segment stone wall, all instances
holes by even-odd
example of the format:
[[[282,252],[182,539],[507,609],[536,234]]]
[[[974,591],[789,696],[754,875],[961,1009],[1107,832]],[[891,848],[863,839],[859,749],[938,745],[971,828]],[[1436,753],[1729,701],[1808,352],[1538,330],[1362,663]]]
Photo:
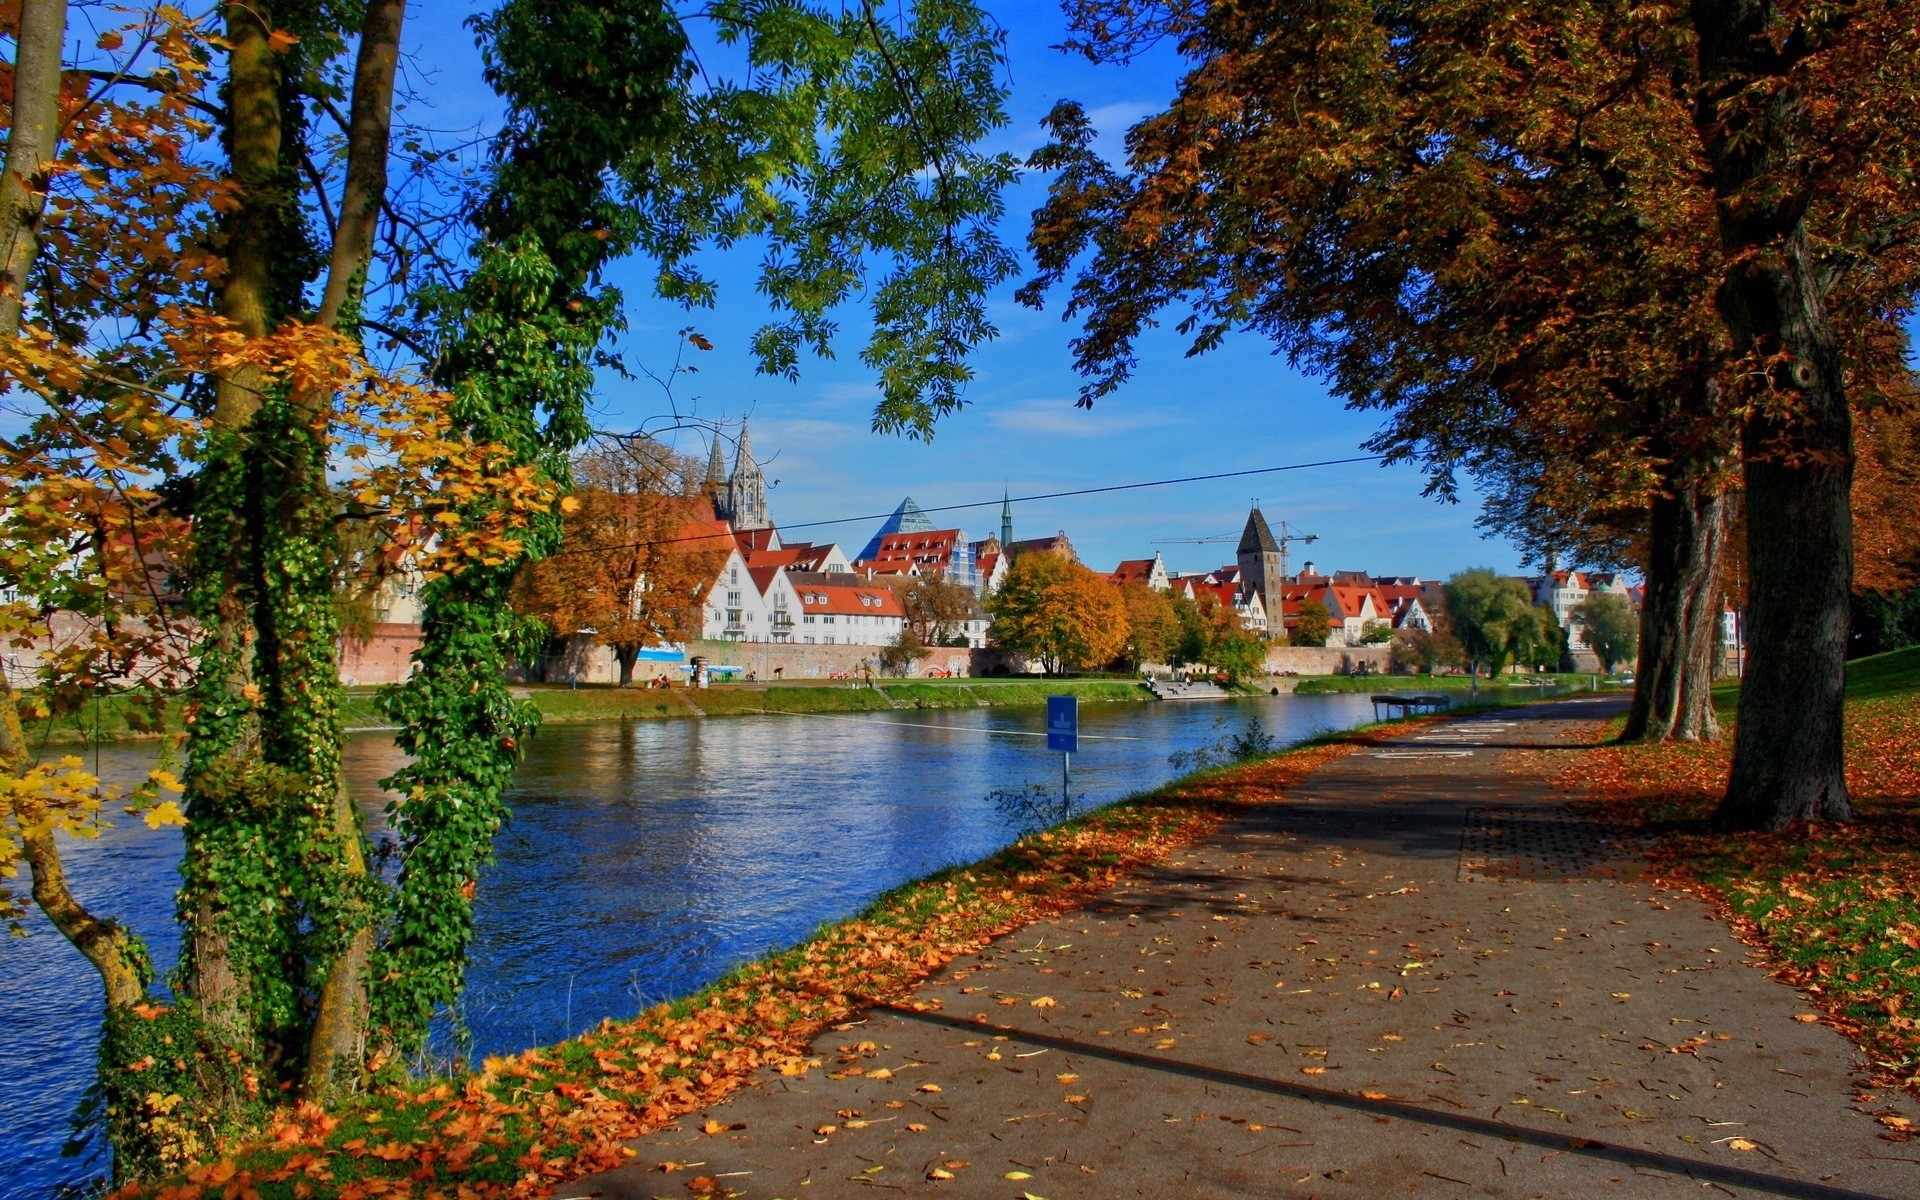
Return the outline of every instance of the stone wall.
[[[761,681],[860,677],[869,664],[877,675],[881,646],[790,644],[698,640],[686,643],[686,657],[702,656],[714,666],[738,666]],[[541,663],[540,677],[547,682],[611,683],[618,681],[618,666],[611,649],[577,640],[562,655],[551,657]],[[914,674],[924,677],[938,670],[957,677],[983,673],[977,666],[986,653],[965,648],[936,648],[919,661]],[[636,682],[663,673],[676,682],[686,679],[680,663],[642,660],[635,667]]]
[[[409,678],[413,672],[412,656],[422,643],[420,627],[410,622],[377,625],[373,635],[365,644],[343,639],[340,651],[340,670],[342,681],[349,686],[366,686],[390,684]]]
[[[1317,675],[1350,674],[1358,667],[1376,673],[1384,673],[1389,669],[1391,658],[1391,645],[1380,645],[1353,647],[1308,647],[1284,645],[1269,646],[1265,666],[1268,675]]]

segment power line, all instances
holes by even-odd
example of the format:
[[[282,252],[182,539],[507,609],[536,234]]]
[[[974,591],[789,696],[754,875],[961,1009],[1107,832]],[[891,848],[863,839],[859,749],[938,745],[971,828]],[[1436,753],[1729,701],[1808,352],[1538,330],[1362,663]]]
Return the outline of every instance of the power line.
[[[1024,503],[1263,475],[1326,467],[1385,461],[1386,455],[1364,455],[1336,459],[1103,486],[1015,497],[920,508],[921,513],[953,512],[992,507],[1007,503]],[[709,540],[720,536],[717,532],[680,537],[555,551],[549,558],[577,554],[604,552]],[[779,525],[781,532],[887,519],[895,515],[890,512]]]

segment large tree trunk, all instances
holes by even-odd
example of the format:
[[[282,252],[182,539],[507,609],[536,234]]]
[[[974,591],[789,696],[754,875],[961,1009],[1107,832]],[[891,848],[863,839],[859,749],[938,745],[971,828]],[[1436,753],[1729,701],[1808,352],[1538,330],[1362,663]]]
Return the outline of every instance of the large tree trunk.
[[[1728,524],[1725,494],[1698,484],[1675,486],[1672,494],[1655,497],[1649,509],[1649,544],[1635,692],[1622,741],[1707,741],[1721,736],[1711,697],[1716,642],[1720,632],[1720,577]]]
[[[1751,593],[1747,617],[1748,660],[1743,674],[1732,774],[1716,821],[1729,827],[1779,829],[1799,820],[1849,820],[1852,814],[1844,770],[1844,689],[1852,573],[1851,484],[1853,474],[1851,416],[1843,386],[1843,366],[1801,235],[1795,234],[1781,253],[1754,258],[1722,291],[1731,324],[1785,353],[1781,385],[1800,391],[1792,413],[1782,416],[1757,413],[1745,431],[1746,516]]]
[[[1776,6],[1756,0],[1691,0],[1699,66],[1694,117],[1710,168],[1727,271],[1716,296],[1750,407],[1743,438],[1749,574],[1748,645],[1729,788],[1715,819],[1725,827],[1779,829],[1803,819],[1846,820],[1852,815],[1843,771],[1844,667],[1852,569],[1851,507],[1852,437],[1843,363],[1826,310],[1826,287],[1808,244],[1806,195],[1799,145],[1809,139],[1807,102],[1795,81],[1810,43],[1775,40]]]
[[[614,650],[619,668],[619,685],[622,689],[631,687],[636,662],[640,647],[635,646],[615,646]]]
[[[4,163],[0,168],[0,245],[4,254],[4,273],[0,275],[0,338],[11,338],[19,332],[28,277],[40,246],[40,224],[45,208],[48,171],[58,139],[63,50],[68,10],[67,0],[23,0],[17,30],[11,120]]]

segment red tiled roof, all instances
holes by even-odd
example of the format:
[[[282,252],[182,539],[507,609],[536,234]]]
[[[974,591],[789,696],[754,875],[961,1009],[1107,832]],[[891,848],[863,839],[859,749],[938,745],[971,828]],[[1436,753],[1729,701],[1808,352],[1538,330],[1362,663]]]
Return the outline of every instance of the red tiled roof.
[[[904,617],[904,611],[897,596],[889,588],[808,583],[795,588],[802,612],[842,615],[858,614],[897,617]]]

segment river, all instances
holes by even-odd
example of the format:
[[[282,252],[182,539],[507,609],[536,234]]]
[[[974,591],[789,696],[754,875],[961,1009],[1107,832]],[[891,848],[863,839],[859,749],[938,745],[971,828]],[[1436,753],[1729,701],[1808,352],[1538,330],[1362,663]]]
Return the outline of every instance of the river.
[[[987,797],[992,790],[1059,780],[1060,757],[1045,750],[1039,709],[974,709],[553,725],[534,739],[512,787],[513,819],[502,831],[476,898],[476,937],[462,1014],[475,1057],[549,1043],[698,988],[735,964],[796,941],[902,882],[992,853],[1016,834]],[[0,938],[0,1200],[42,1200],[62,1185],[100,1172],[101,1162],[59,1158],[70,1116],[91,1080],[101,1008],[98,985],[87,964],[31,909],[25,938]],[[1219,740],[1256,717],[1281,745],[1372,719],[1363,694],[1179,703],[1084,705],[1072,790],[1096,805],[1154,786],[1177,774],[1167,756]],[[181,836],[124,818],[99,838],[67,841],[70,882],[82,902],[142,934],[164,973],[178,954],[172,911]],[[403,762],[389,738],[365,734],[349,739],[346,773],[377,837],[382,830],[380,781]],[[82,754],[107,779],[132,779],[152,763],[151,745],[91,747]]]

